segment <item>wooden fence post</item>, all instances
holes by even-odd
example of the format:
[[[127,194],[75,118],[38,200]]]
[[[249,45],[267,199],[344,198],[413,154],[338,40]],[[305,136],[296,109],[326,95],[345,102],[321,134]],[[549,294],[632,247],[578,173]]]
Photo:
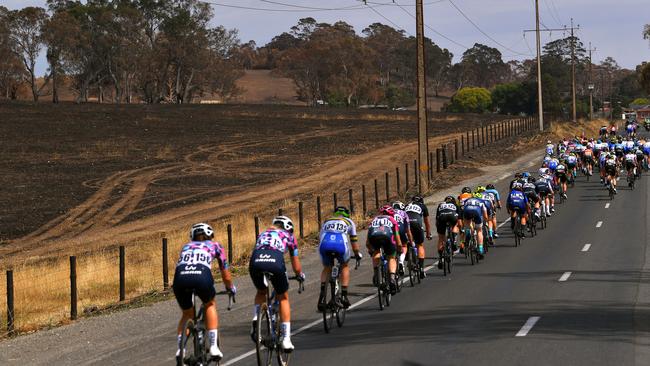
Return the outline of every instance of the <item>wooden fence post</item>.
[[[6,270],[6,289],[7,311],[7,331],[9,336],[13,336],[15,329],[14,324],[15,320],[14,297],[14,291],[13,270]]]
[[[169,271],[168,248],[168,243],[167,238],[162,238],[162,266],[163,286],[163,290],[167,291],[169,288]]]
[[[73,320],[77,319],[78,312],[77,311],[77,284],[76,261],[76,256],[69,256],[70,264],[70,318]]]
[[[363,212],[362,213],[364,217],[367,215],[367,205],[366,192],[366,188],[365,184],[363,185],[362,186],[362,208]]]
[[[304,238],[304,205],[302,201],[299,201],[298,205],[299,225],[299,232],[300,238]]]
[[[317,203],[316,201],[317,207],[317,215],[318,229],[319,227],[319,230],[322,225],[322,221],[321,204],[321,200],[320,196],[317,196]]]
[[[454,160],[458,160],[459,158],[459,151],[458,146],[459,148],[458,139],[455,139],[454,144]]]
[[[440,173],[439,172],[441,171],[441,153],[440,148],[436,148],[436,172]]]
[[[349,209],[351,213],[355,212],[354,203],[353,190],[351,189],[348,190],[349,205]]]
[[[378,187],[378,183],[377,179],[374,179],[374,185],[375,203],[375,207],[377,211],[379,208],[379,200]]]
[[[385,185],[386,197],[386,201],[388,202],[390,201],[390,197],[389,180],[389,173],[387,172],[385,172]]]
[[[408,191],[409,189],[409,168],[408,170],[409,164],[407,163],[405,163],[405,191]]]
[[[123,246],[119,246],[119,297],[120,301],[124,301],[125,299],[125,247]]]
[[[337,193],[333,193],[333,210],[335,210],[338,205]]]
[[[397,195],[399,196],[401,191],[400,186],[400,178],[399,167],[396,167],[396,183]]]
[[[232,224],[228,224],[227,227],[227,241],[228,261],[232,266],[233,258],[233,241]],[[302,224],[301,226],[301,231],[302,229]]]
[[[254,217],[255,231],[255,237],[254,241],[256,242],[258,237],[259,237],[260,233],[260,226],[259,217],[257,216]]]
[[[447,153],[447,147],[448,146],[444,145],[441,147],[442,153],[442,161],[443,169],[447,169],[448,168]]]

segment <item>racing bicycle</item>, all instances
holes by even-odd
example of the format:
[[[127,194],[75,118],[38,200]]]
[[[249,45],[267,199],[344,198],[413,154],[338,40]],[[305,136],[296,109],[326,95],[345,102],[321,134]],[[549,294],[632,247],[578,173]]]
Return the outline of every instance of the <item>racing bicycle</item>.
[[[328,281],[325,285],[325,292],[322,301],[324,305],[322,313],[323,317],[324,332],[329,333],[333,327],[334,317],[338,327],[342,327],[344,323],[347,309],[342,303],[342,298],[341,287],[339,278],[340,270],[340,263],[338,263],[332,267],[329,283]],[[356,258],[355,271],[360,266],[360,258]],[[336,253],[330,253],[331,260],[335,260],[337,255]],[[329,294],[329,301],[327,300]]]
[[[258,366],[271,366],[274,352],[280,366],[289,366],[290,352],[286,352],[281,346],[280,340],[281,334],[281,324],[279,310],[279,302],[276,298],[275,290],[271,290],[272,283],[270,278],[274,275],[269,272],[263,272],[264,282],[267,287],[266,295],[267,297],[266,302],[262,304],[257,312],[256,328],[254,333],[257,359]],[[288,278],[299,282],[298,293],[304,292],[304,281],[301,277],[296,276]]]

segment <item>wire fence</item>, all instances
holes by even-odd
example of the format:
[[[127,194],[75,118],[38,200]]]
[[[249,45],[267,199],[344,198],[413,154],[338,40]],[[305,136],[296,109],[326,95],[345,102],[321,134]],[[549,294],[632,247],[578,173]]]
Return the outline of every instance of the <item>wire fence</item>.
[[[25,264],[0,273],[0,291],[7,296],[0,296],[0,336],[12,335],[19,331],[27,331],[59,324],[67,319],[76,319],[79,315],[90,314],[114,304],[130,301],[153,291],[168,290],[173,282],[175,262],[182,245],[188,241],[187,233],[181,230],[162,235],[157,241],[112,246],[96,252],[63,258],[57,258],[36,264]],[[415,193],[428,191],[436,180],[435,172],[444,171],[472,150],[538,129],[535,118],[525,118],[484,125],[476,129],[453,135],[431,150],[428,157],[428,187],[418,188],[420,170],[418,160],[403,162],[377,175],[366,184],[359,183],[349,187],[331,187],[328,191],[293,199],[285,199],[275,203],[277,209],[272,210],[260,205],[259,209],[225,218],[214,225],[217,233],[216,238],[227,251],[229,261],[242,265],[246,264],[257,237],[276,214],[284,214],[294,218],[297,236],[304,238],[318,231],[322,223],[337,205],[346,205],[362,225],[369,213],[374,212],[383,204]]]

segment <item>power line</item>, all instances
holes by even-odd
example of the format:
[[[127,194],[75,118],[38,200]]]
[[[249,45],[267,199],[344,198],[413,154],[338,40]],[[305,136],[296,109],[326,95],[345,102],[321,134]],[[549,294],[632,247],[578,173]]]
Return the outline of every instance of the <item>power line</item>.
[[[209,4],[220,7],[247,10],[284,13],[294,13],[317,12],[342,11],[348,11],[365,10],[366,6],[362,5],[358,5],[336,8],[327,8],[309,7],[266,0],[259,0],[259,1],[271,4],[289,7],[292,9],[272,8],[265,8],[241,5],[236,5],[211,1],[205,1]],[[390,4],[378,4],[373,7],[387,6]]]
[[[467,46],[456,41],[441,33],[435,29],[425,23],[424,24],[425,27],[441,37],[465,49],[469,49],[471,47],[467,47]],[[396,2],[396,5],[403,11],[413,18],[416,19],[416,17],[406,9],[402,6]]]
[[[258,0],[258,1],[271,4],[294,8],[302,9],[306,10],[327,11],[357,10],[362,9],[365,7],[361,5],[353,5],[344,7],[332,8],[313,7],[309,6],[298,5],[269,0]],[[376,4],[379,5],[389,5],[387,4]]]
[[[525,56],[529,57],[534,55],[530,54],[527,54],[516,51],[504,45],[492,37],[484,31],[473,21],[451,0],[448,0],[451,5],[469,22],[481,33],[489,39],[496,44],[509,51],[516,55]]]
[[[371,6],[366,4],[369,9],[370,9],[382,18],[391,24],[398,29],[402,30],[410,36],[414,36],[412,34],[405,29],[401,27],[385,16],[378,11],[378,10]]]
[[[562,20],[559,11],[558,11],[556,6],[554,0],[550,0],[552,7],[553,10],[556,15],[560,25],[561,23],[562,25]]]
[[[562,26],[562,23],[558,17],[554,14],[549,5],[549,0],[544,0],[545,5],[549,13],[556,23],[560,26]]]

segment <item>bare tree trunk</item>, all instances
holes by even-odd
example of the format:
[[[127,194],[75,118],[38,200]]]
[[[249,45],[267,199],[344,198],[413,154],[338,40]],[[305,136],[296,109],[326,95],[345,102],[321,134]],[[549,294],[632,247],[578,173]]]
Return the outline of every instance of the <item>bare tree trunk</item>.
[[[195,70],[192,70],[189,78],[185,85],[183,96],[183,100],[188,102],[189,104],[190,100],[190,94],[193,87],[191,84],[193,80],[193,76],[195,75]]]

